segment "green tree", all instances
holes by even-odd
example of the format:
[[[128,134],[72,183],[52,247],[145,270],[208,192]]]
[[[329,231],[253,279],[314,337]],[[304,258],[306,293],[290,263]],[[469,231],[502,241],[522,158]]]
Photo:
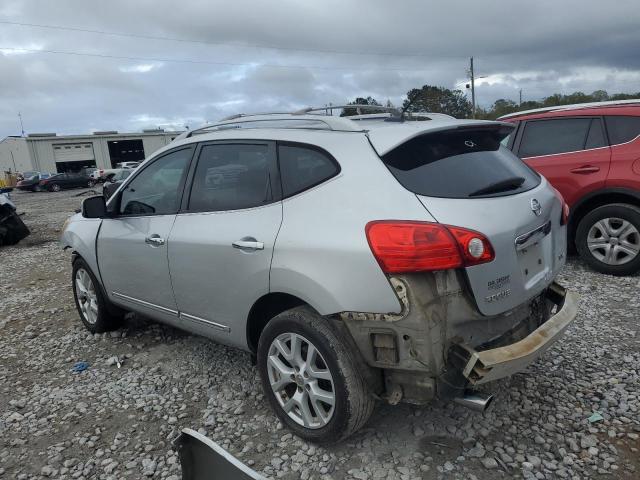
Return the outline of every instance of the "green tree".
[[[467,99],[463,92],[459,90],[451,90],[444,87],[425,85],[419,89],[411,89],[407,94],[407,100],[404,101],[403,108],[407,108],[407,112],[423,112],[444,113],[459,118],[467,118],[471,116],[472,108],[471,104]]]
[[[370,96],[366,97],[358,97],[353,101],[349,102],[348,105],[361,105],[378,106],[382,106],[379,102]],[[359,114],[356,108],[345,108],[339,116],[351,116]],[[380,113],[386,110],[367,109],[363,109],[360,113],[365,114]],[[386,102],[390,105],[390,100]]]

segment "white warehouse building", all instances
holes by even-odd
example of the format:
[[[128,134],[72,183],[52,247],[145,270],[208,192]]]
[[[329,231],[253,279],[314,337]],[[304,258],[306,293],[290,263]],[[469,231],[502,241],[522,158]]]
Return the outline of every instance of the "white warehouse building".
[[[0,172],[13,172],[36,171],[54,173],[58,172],[77,171],[84,167],[115,168],[116,164],[125,161],[140,161],[171,142],[180,132],[159,130],[144,130],[140,133],[119,133],[115,131],[105,131],[82,135],[58,135],[54,133],[38,133],[30,134],[25,137],[10,136],[0,141]]]

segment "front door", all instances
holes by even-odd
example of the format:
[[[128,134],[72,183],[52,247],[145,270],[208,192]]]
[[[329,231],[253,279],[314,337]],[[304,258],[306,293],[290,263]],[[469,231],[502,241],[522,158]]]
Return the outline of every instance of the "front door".
[[[254,141],[208,143],[200,146],[191,189],[184,211],[178,214],[169,241],[168,255],[171,275],[181,321],[184,328],[239,347],[246,347],[245,321],[254,302],[269,291],[269,273],[275,239],[282,220],[282,206],[279,200],[274,142]]]
[[[175,324],[177,320],[177,310],[170,279],[167,256],[168,241],[181,197],[188,166],[193,152],[193,146],[169,152],[152,161],[137,173],[115,200],[117,209],[116,217],[104,219],[99,233],[97,245],[98,262],[102,279],[108,295],[113,302],[135,311]]]
[[[573,205],[580,198],[591,191],[604,187],[609,169],[611,153],[604,134],[601,119],[584,117],[538,120],[529,120],[524,126],[519,145],[518,154],[526,163],[546,177],[555,188],[559,190],[569,205]]]

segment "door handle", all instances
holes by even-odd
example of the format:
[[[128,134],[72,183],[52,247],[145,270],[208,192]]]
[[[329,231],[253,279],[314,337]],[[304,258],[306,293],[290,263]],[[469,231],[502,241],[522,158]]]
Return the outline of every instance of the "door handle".
[[[254,239],[250,240],[246,239],[235,241],[231,244],[235,248],[246,250],[264,250],[264,243],[257,241]]]
[[[585,166],[578,167],[570,170],[571,173],[580,174],[586,174],[595,173],[600,171],[600,168],[596,166],[588,165],[583,165]]]
[[[153,234],[145,238],[145,243],[153,247],[157,247],[161,246],[165,244],[165,240],[158,235],[157,234]]]

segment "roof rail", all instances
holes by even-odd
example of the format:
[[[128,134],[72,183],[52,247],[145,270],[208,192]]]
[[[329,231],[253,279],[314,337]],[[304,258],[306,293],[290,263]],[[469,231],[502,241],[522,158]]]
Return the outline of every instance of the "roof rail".
[[[590,102],[577,104],[561,105],[540,108],[521,111],[504,115],[498,118],[498,120],[503,119],[510,118],[522,115],[547,112],[588,108],[612,106],[622,106],[630,104],[640,104],[640,99],[630,99],[628,100],[607,101],[597,102]]]
[[[242,128],[242,124],[259,123],[266,125],[270,122],[291,122],[289,126],[276,128],[298,128],[332,130],[359,131],[357,127],[350,126],[345,120],[349,120],[352,116],[342,117],[332,115],[333,110],[342,109],[355,109],[357,113],[355,120],[364,120],[367,114],[363,114],[361,110],[375,110],[374,114],[369,114],[371,118],[377,114],[388,114],[384,119],[388,121],[421,120],[430,120],[434,117],[441,117],[453,118],[448,115],[436,113],[422,112],[403,113],[399,108],[375,105],[368,105],[349,104],[345,105],[331,105],[320,107],[310,107],[290,112],[266,112],[250,114],[240,113],[226,117],[216,122],[183,133],[174,139],[181,140],[212,129],[227,129]],[[302,126],[301,122],[308,122],[308,125]]]
[[[389,107],[377,105],[351,104],[345,105],[330,105],[322,107],[309,107],[292,112],[289,112],[293,115],[299,115],[308,114],[314,112],[331,112],[338,109],[355,109],[358,115],[362,115],[361,110],[380,110],[384,112],[395,113],[399,115],[402,111],[396,107]]]

